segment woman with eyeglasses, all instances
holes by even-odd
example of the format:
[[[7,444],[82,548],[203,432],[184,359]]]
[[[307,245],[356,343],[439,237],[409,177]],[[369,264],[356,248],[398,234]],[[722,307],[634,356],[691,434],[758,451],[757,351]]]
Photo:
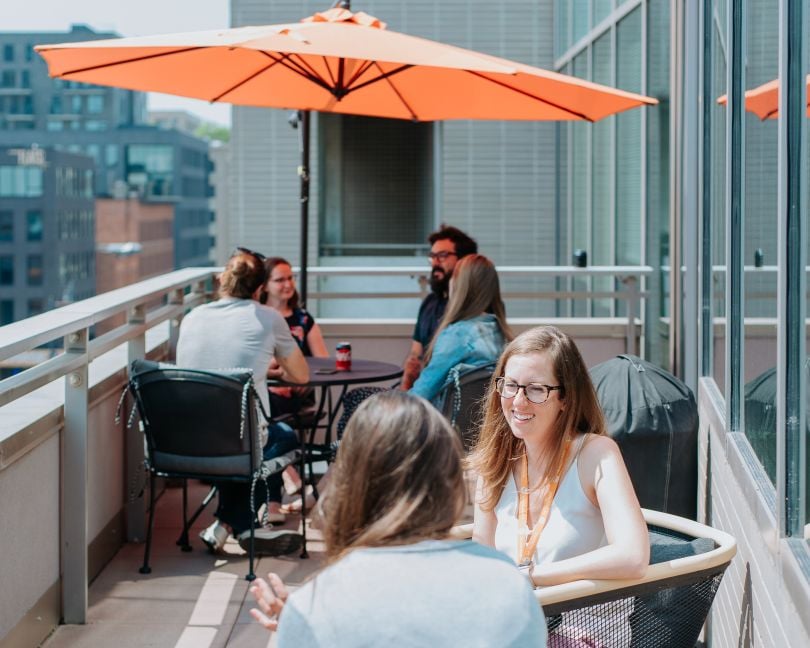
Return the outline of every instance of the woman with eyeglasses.
[[[649,542],[645,521],[618,446],[606,434],[605,422],[586,366],[574,341],[556,327],[546,326],[525,331],[506,347],[496,366],[491,390],[484,404],[482,427],[469,463],[479,476],[476,491],[473,539],[507,553],[535,586],[547,586],[583,579],[639,578],[645,574],[649,559]],[[549,646],[601,646],[600,636],[587,635],[564,618],[549,638]],[[632,600],[595,606],[590,611],[605,630],[621,623],[630,638],[628,621]]]
[[[294,339],[305,356],[328,357],[329,354],[320,328],[311,314],[302,307],[290,263],[282,257],[270,257],[264,260],[266,280],[258,301],[279,312],[286,322]],[[271,387],[269,393],[271,410],[274,416],[296,412],[303,408],[313,407],[315,403],[313,388]],[[302,481],[296,469],[290,465],[283,473],[287,493],[292,496],[302,488]],[[283,521],[283,513],[300,511],[300,500],[294,500],[271,517],[270,521]],[[309,506],[315,505],[314,496],[308,494]]]

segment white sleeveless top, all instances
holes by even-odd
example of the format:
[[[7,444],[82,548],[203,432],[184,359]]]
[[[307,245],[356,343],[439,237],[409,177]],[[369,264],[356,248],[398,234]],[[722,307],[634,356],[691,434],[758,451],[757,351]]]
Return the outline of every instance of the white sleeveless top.
[[[539,539],[533,559],[538,564],[570,558],[596,549],[607,544],[601,511],[585,496],[578,473],[578,456],[587,435],[582,435],[575,457],[561,482],[557,493],[552,503],[549,520]],[[518,506],[517,487],[513,475],[507,481],[500,499],[494,510],[497,520],[495,535],[495,547],[517,562]]]

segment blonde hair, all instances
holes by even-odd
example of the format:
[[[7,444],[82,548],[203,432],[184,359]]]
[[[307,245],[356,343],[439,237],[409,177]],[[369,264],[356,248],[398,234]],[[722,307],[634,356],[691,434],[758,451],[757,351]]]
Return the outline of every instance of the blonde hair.
[[[398,390],[373,395],[361,404],[350,419],[340,446],[332,478],[323,498],[324,536],[328,561],[333,562],[354,548],[409,544],[429,538],[445,538],[462,513],[465,499],[460,440],[443,416],[428,403],[420,398]]]
[[[256,290],[264,285],[266,275],[263,263],[255,254],[237,252],[229,260],[219,278],[219,292],[221,296],[245,299],[251,299]]]
[[[555,470],[563,460],[563,443],[566,437],[579,433],[607,434],[605,420],[586,366],[574,341],[554,326],[543,326],[524,331],[507,346],[497,363],[483,407],[483,419],[477,441],[468,461],[471,468],[477,471],[484,483],[484,498],[480,506],[487,512],[495,507],[509,478],[514,462],[525,453],[524,442],[513,435],[503,412],[500,397],[495,388],[496,379],[503,376],[506,364],[511,357],[543,352],[551,365],[558,385],[563,386],[558,396],[566,403],[555,423],[556,446],[547,471]]]
[[[511,340],[513,336],[506,320],[505,308],[501,296],[498,275],[494,265],[487,257],[479,254],[470,254],[459,260],[452,273],[452,289],[448,304],[443,317],[425,353],[425,364],[430,361],[436,340],[441,332],[451,324],[487,313],[494,314],[498,327],[506,341]]]

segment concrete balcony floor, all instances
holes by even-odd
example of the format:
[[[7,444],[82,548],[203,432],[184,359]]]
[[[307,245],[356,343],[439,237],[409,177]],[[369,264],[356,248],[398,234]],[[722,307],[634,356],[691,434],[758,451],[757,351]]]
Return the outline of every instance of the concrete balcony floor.
[[[61,625],[44,644],[44,648],[139,648],[144,647],[173,648],[252,648],[276,645],[275,636],[254,622],[249,613],[254,601],[245,577],[248,567],[247,554],[230,538],[222,555],[211,555],[198,537],[198,532],[212,522],[215,499],[199,517],[189,537],[193,552],[183,553],[175,543],[182,528],[182,488],[168,487],[157,502],[151,563],[152,574],[140,575],[144,544],[125,544],[90,586],[87,625]],[[264,577],[269,571],[277,572],[292,590],[311,576],[324,561],[323,545],[319,531],[308,529],[308,548],[310,559],[299,559],[300,551],[281,557],[257,557],[255,573]],[[189,482],[189,508],[192,512],[207,492],[207,487],[195,482]],[[300,528],[300,516],[289,516],[284,528]]]

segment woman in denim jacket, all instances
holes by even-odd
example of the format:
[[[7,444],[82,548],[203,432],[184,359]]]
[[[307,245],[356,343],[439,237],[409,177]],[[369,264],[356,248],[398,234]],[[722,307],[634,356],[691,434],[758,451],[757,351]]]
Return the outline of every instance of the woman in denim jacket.
[[[449,382],[451,369],[459,365],[474,368],[493,363],[499,357],[505,343],[513,338],[506,321],[505,310],[501,297],[498,276],[494,266],[486,256],[473,254],[461,259],[455,267],[450,284],[449,301],[445,314],[425,354],[426,366],[410,391],[432,402]]]

